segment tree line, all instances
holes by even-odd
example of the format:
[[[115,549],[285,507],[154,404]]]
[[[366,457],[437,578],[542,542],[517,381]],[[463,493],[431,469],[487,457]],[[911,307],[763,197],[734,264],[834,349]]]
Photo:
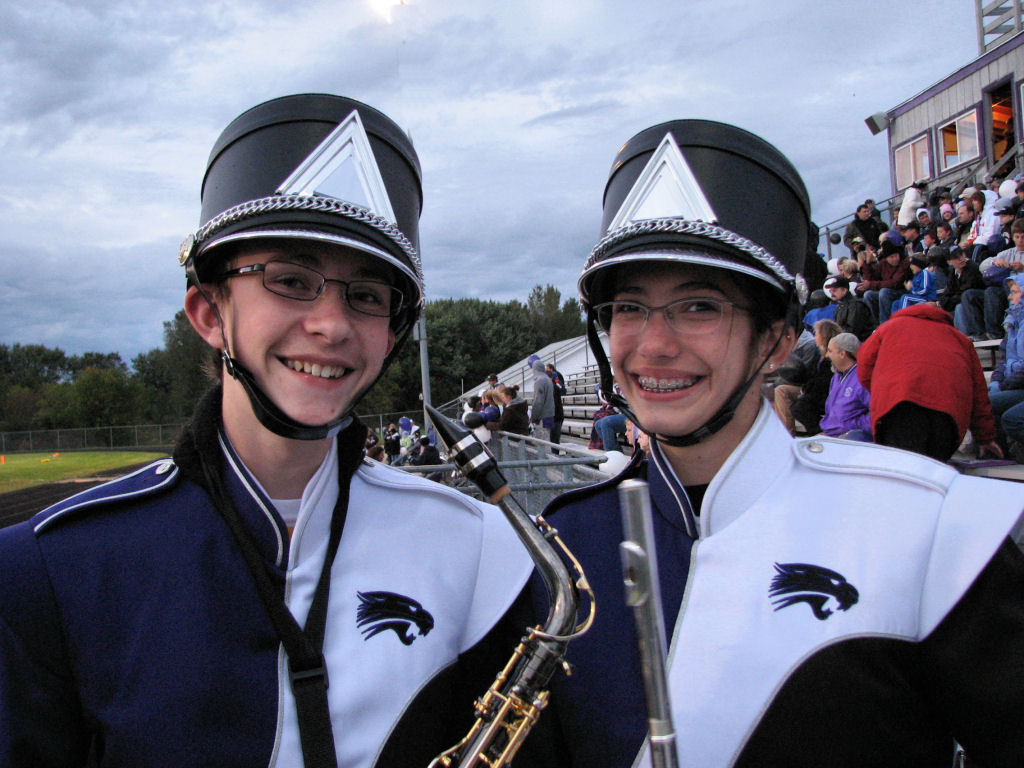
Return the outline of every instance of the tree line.
[[[214,358],[205,342],[196,334],[181,309],[163,328],[164,346],[139,354],[127,364],[118,353],[65,354],[61,349],[32,344],[0,345],[0,431],[108,426],[184,422],[211,381],[206,371]],[[583,334],[582,307],[574,297],[563,301],[555,286],[534,286],[525,304],[517,300],[502,302],[473,299],[438,299],[425,305],[432,401],[442,404],[460,396],[462,383],[474,384],[549,343]],[[420,409],[421,384],[419,345],[410,339],[357,409],[362,414],[390,413]]]

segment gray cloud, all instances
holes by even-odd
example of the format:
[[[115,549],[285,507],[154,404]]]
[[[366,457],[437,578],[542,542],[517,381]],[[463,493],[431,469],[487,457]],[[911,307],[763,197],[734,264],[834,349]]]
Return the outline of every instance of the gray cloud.
[[[385,23],[366,3],[323,0],[299,4],[226,2],[211,4],[108,0],[80,4],[44,0],[0,6],[0,236],[0,343],[43,343],[72,353],[117,351],[126,359],[162,343],[162,326],[181,305],[183,277],[175,261],[177,243],[196,224],[200,184],[210,146],[234,116],[265,99],[306,90],[340,93],[374,104],[410,132],[422,159],[425,199],[421,237],[429,297],[526,298],[533,284],[550,284],[573,297],[579,268],[599,234],[602,189],[617,148],[631,135],[651,124],[679,117],[701,117],[739,124],[775,143],[802,170],[819,224],[844,215],[866,196],[887,197],[889,186],[886,140],[869,135],[863,118],[896,105],[975,56],[973,9],[955,0],[940,0],[901,29],[896,42],[882,32],[893,8],[880,0],[841,5],[800,0],[771,6],[728,0],[560,3],[532,0],[500,5],[462,0],[410,0]]]

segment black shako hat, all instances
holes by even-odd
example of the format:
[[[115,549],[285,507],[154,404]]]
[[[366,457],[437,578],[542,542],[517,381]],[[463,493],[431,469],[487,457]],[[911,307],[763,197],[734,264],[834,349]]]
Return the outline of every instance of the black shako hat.
[[[589,307],[595,274],[608,267],[632,262],[657,260],[692,263],[737,271],[766,281],[781,291],[807,292],[801,272],[809,248],[810,206],[806,189],[796,169],[775,147],[750,132],[731,125],[705,120],[676,120],[650,127],[627,141],[616,155],[604,193],[602,236],[588,258],[578,283],[584,305]]]
[[[278,98],[258,105],[241,114],[226,127],[212,148],[202,186],[200,229],[182,243],[178,260],[202,279],[210,279],[207,267],[219,261],[206,257],[221,244],[257,238],[293,238],[321,240],[357,249],[389,263],[400,277],[407,309],[396,321],[400,330],[415,321],[423,301],[423,275],[418,249],[418,222],[422,206],[421,169],[410,139],[390,118],[372,107],[349,98],[327,94],[301,94]]]

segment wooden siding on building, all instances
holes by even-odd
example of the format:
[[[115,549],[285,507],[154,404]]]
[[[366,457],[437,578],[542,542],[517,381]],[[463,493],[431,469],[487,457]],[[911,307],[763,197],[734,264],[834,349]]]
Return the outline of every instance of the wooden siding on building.
[[[890,149],[894,149],[907,141],[935,128],[982,102],[984,90],[1010,76],[1013,82],[1015,104],[1019,107],[1018,87],[1024,75],[1024,46],[1017,46],[1005,55],[985,65],[918,105],[901,114],[890,122]],[[936,137],[932,134],[933,153]]]

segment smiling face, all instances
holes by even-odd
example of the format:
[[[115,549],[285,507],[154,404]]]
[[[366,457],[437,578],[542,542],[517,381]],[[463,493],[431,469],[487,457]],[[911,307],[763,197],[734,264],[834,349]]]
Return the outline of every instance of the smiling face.
[[[302,424],[315,425],[327,423],[347,412],[379,375],[384,360],[396,341],[387,318],[357,313],[346,304],[345,287],[330,281],[315,301],[299,301],[272,293],[263,286],[263,273],[257,272],[230,278],[225,285],[210,290],[223,318],[224,330],[232,355],[253,374],[260,389],[287,415]],[[224,270],[277,261],[298,263],[317,270],[331,280],[390,279],[389,270],[374,258],[334,245],[305,241],[254,241],[226,264]],[[223,406],[225,425],[235,443],[240,436],[256,434],[261,430],[244,391],[237,381],[225,375]],[[213,347],[224,347],[219,330],[204,302],[193,287],[186,298],[186,308],[198,331]]]
[[[837,347],[833,341],[829,341],[826,350],[826,356],[830,361],[834,370],[840,372],[844,372],[853,365],[853,360],[842,350]]]
[[[700,299],[730,302],[738,306],[723,305],[721,318],[710,332],[689,333],[670,327],[663,311],[654,311],[638,334],[625,333],[613,317],[609,334],[611,365],[621,389],[643,428],[658,434],[672,436],[688,434],[702,426],[721,408],[743,382],[754,373],[770,349],[769,334],[755,335],[752,317],[743,308],[751,300],[742,293],[730,271],[682,264],[618,268],[610,300],[636,302],[652,308],[684,299]],[[756,381],[749,389],[730,424],[712,439],[738,442],[755,418],[760,396]],[[777,365],[784,360],[791,344],[783,342],[770,359]],[[701,305],[693,304],[698,313]]]

